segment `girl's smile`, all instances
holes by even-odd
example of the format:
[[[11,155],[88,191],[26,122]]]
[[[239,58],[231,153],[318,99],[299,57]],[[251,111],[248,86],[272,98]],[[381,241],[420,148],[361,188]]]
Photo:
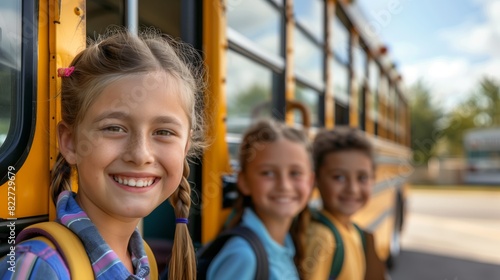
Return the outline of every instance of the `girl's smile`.
[[[128,191],[137,192],[145,191],[157,184],[160,179],[160,177],[155,176],[157,175],[142,173],[144,174],[133,174],[127,173],[126,176],[123,172],[119,174],[113,174],[109,176],[121,187]]]

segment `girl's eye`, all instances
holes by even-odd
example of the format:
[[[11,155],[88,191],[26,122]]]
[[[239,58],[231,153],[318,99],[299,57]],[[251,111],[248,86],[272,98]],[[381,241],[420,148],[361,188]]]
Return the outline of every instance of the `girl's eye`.
[[[344,175],[333,175],[333,180],[339,182],[345,182],[346,180],[346,179]]]
[[[370,177],[366,174],[363,174],[358,176],[358,181],[364,183],[368,182],[369,178]]]
[[[298,177],[302,177],[300,176],[304,173],[301,171],[295,170],[297,171],[291,171],[290,175],[293,177],[297,178]]]
[[[269,170],[263,170],[265,171],[261,171],[260,174],[265,177],[274,177],[274,172]]]
[[[125,132],[125,131],[122,127],[118,126],[108,126],[103,129],[104,131],[115,132]]]
[[[165,136],[169,136],[174,134],[171,131],[167,130],[157,130],[155,133],[155,135]]]

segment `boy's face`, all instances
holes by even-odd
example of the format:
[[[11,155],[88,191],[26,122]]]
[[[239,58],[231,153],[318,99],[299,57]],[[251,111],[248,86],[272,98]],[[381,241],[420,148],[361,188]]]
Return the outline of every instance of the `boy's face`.
[[[324,209],[341,220],[349,219],[352,215],[366,204],[369,199],[374,181],[373,166],[373,162],[367,155],[360,151],[352,150],[348,150],[331,153],[326,155],[317,175],[317,185],[320,191],[323,202]]]

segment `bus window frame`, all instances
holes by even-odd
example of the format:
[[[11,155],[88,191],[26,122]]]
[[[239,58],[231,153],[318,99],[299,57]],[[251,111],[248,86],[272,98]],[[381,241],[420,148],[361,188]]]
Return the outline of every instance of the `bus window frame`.
[[[9,130],[5,141],[0,149],[0,170],[7,170],[8,166],[13,166],[17,171],[23,165],[30,151],[34,136],[36,121],[37,84],[38,50],[37,46],[38,38],[38,1],[22,1],[22,38],[21,65],[20,78],[18,84],[19,91],[12,94],[12,109]],[[8,179],[8,175],[6,171],[0,180],[0,185],[4,184]],[[31,35],[27,32],[31,27]]]

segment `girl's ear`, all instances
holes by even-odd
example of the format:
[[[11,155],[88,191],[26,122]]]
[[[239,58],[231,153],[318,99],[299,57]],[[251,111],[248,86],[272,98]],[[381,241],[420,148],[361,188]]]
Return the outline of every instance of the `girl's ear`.
[[[238,173],[238,177],[237,184],[238,188],[242,194],[246,196],[250,196],[250,189],[249,189],[245,179],[244,176],[244,175],[241,171]]]
[[[64,122],[60,121],[57,127],[57,134],[60,152],[69,164],[72,165],[76,164],[77,159],[76,154],[76,148],[75,150],[76,145],[74,142],[74,137],[72,129]]]

